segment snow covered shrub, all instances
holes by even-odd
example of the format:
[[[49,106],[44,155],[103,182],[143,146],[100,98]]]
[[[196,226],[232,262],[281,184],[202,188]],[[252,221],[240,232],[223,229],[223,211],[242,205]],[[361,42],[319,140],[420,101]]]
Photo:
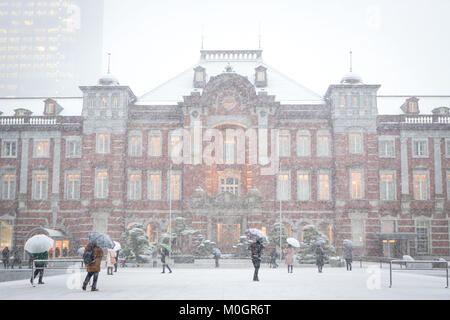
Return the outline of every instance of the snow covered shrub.
[[[272,226],[269,230],[268,238],[271,245],[278,246],[279,248],[280,242],[280,222],[278,222],[273,225]],[[286,243],[287,237],[288,239],[286,228],[282,223],[281,226],[281,242],[283,247]]]
[[[319,231],[316,226],[312,225],[308,225],[303,228],[303,240],[302,245],[297,256],[299,263],[304,263],[306,264],[311,263],[315,263],[315,251],[318,245],[321,244],[325,254],[325,262],[327,263],[330,256],[335,256],[336,252],[334,247],[329,244],[328,238]]]
[[[120,256],[127,258],[136,258],[136,262],[141,263],[146,261],[146,257],[151,255],[152,247],[149,242],[148,237],[146,233],[145,228],[142,224],[136,223],[130,225],[128,229],[122,234],[121,238],[121,242],[123,247],[120,252]]]

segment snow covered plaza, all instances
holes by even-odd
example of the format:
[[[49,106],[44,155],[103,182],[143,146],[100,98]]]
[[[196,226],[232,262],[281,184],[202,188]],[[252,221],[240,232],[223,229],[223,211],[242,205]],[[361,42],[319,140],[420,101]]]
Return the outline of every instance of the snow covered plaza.
[[[107,276],[105,270],[100,274],[98,287],[100,292],[83,291],[74,284],[77,278],[77,274],[44,277],[45,285],[31,287],[29,280],[0,283],[0,300],[20,299],[27,300],[82,300],[86,299],[115,300],[325,300],[446,300],[450,298],[450,289],[445,288],[445,271],[399,271],[393,273],[393,286],[389,289],[389,266],[384,264],[380,272],[379,264],[364,264],[362,270],[356,262],[352,272],[347,271],[343,268],[332,268],[326,267],[320,275],[315,267],[294,267],[294,273],[288,274],[285,267],[274,269],[263,267],[260,273],[260,282],[251,282],[252,268],[249,262],[238,266],[215,269],[211,260],[211,267],[203,266],[195,269],[191,267],[173,267],[173,274],[161,274],[161,268],[122,268],[113,276]],[[84,271],[78,279],[84,279]]]

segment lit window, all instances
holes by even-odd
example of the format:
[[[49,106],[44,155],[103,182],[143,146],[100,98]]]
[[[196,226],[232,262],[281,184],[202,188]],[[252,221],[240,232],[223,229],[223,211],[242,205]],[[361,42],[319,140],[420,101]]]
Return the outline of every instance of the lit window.
[[[428,183],[428,174],[424,172],[422,173],[416,172],[418,173],[414,173],[413,177],[414,197],[415,200],[428,200],[429,196]]]
[[[2,200],[13,200],[15,199],[16,189],[16,175],[14,174],[6,174],[2,175],[2,183],[1,188],[2,188],[1,192]]]
[[[105,170],[100,170],[96,172],[95,187],[95,198],[102,199],[106,199],[108,196],[109,191],[108,188],[108,172]]]
[[[110,152],[110,135],[108,134],[98,134],[97,137],[97,153],[100,154],[106,154]]]
[[[81,142],[78,138],[77,140],[73,139],[68,139],[66,142],[66,157],[69,158],[77,158],[81,157]]]
[[[353,171],[351,173],[351,198],[354,199],[362,199],[363,195],[362,184],[362,174],[361,172]]]
[[[129,200],[140,200],[141,198],[141,174],[137,173],[135,173],[129,175],[128,192],[128,196]]]
[[[171,174],[170,175],[170,182],[169,180],[170,188],[170,193],[169,195],[171,200],[181,200],[181,175],[177,173],[173,173]]]
[[[0,228],[0,246],[4,248],[4,247],[8,247],[11,248],[12,246],[13,230],[11,221],[3,220],[0,223],[1,227]]]
[[[177,132],[173,132],[170,136],[170,156],[171,158],[175,158],[180,157],[182,153],[182,149],[183,145],[182,142],[182,138],[181,134]]]
[[[48,157],[49,155],[49,141],[36,141],[35,144],[35,157]]]
[[[226,136],[225,139],[224,143],[224,147],[225,163],[228,164],[234,164],[236,160],[236,140],[234,136]]]
[[[33,174],[33,192],[32,196],[33,200],[46,200],[48,196],[48,175],[45,173],[37,172]]]
[[[360,133],[350,133],[349,136],[349,152],[352,154],[361,154],[363,149],[362,144],[362,134]]]
[[[3,140],[2,157],[5,158],[16,158],[17,156],[17,141]]]
[[[317,140],[317,156],[320,157],[327,157],[331,154],[330,153],[329,135],[318,135]]]
[[[392,173],[386,173],[382,172],[380,176],[380,199],[384,201],[391,201],[396,199],[395,182],[394,174]]]
[[[310,156],[311,154],[311,143],[310,136],[305,134],[299,134],[297,137],[297,156],[301,157]]]
[[[114,96],[113,99],[113,106],[114,108],[118,108],[119,106],[119,98],[116,96]]]
[[[161,156],[161,133],[158,131],[151,131],[149,135],[149,155],[153,157],[157,157]]]
[[[428,157],[428,140],[413,140],[413,156],[416,157]]]
[[[341,107],[345,107],[346,105],[346,96],[344,95],[340,95],[339,101],[340,99],[339,106]]]
[[[107,108],[108,106],[108,99],[106,97],[102,97],[102,106],[103,108]]]
[[[298,176],[298,183],[297,188],[298,200],[302,201],[306,201],[310,200],[310,177],[309,173],[299,173]]]
[[[328,201],[330,197],[329,186],[329,174],[325,173],[319,173],[319,181],[318,200],[321,201]]]
[[[379,143],[379,156],[383,158],[394,158],[395,156],[395,141],[393,140],[380,140]]]
[[[149,200],[154,200],[152,201],[161,200],[161,174],[159,173],[150,173],[149,176]]]
[[[290,179],[289,174],[285,173],[281,173],[283,174],[278,174],[277,179],[277,199],[280,200],[289,200],[291,199],[290,192]]]
[[[140,157],[142,154],[142,137],[139,135],[134,135],[129,138],[129,155],[132,157]]]
[[[66,177],[66,199],[69,200],[79,200],[80,198],[81,178],[80,174],[76,173],[68,173]]]

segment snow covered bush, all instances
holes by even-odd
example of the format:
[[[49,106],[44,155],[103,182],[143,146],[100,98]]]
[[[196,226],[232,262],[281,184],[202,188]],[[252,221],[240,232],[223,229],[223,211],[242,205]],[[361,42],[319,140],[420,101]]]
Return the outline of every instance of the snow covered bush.
[[[122,249],[120,252],[120,256],[127,258],[135,258],[138,263],[146,262],[145,256],[151,256],[152,247],[149,242],[148,237],[146,233],[145,228],[142,224],[136,223],[130,225],[128,229],[123,233],[121,237]]]
[[[303,240],[302,245],[297,256],[299,263],[304,263],[306,264],[311,263],[315,263],[315,251],[318,245],[321,244],[325,254],[325,262],[327,263],[330,257],[335,256],[336,254],[335,248],[329,244],[328,238],[319,231],[316,226],[312,225],[308,225],[303,228]]]
[[[271,245],[278,246],[279,248],[280,242],[280,222],[278,222],[273,225],[272,226],[269,230],[268,238]],[[287,235],[286,228],[282,223],[281,225],[281,240],[282,246],[285,244],[288,237]]]

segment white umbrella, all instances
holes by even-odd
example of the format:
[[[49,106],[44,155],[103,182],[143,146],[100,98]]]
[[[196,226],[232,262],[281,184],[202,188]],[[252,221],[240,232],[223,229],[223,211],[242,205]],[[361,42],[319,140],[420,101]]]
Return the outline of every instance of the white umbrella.
[[[37,253],[42,253],[47,251],[52,248],[54,244],[54,240],[51,238],[45,235],[35,235],[26,241],[25,245],[24,250],[32,254]]]
[[[343,239],[343,244],[345,248],[352,249],[353,249],[353,244],[351,240],[345,239],[344,241]]]
[[[249,238],[251,238],[262,241],[263,242],[268,242],[268,239],[266,235],[260,230],[258,229],[252,228],[246,230],[245,233]]]
[[[298,240],[294,238],[289,238],[286,240],[288,244],[289,244],[293,247],[298,248],[300,247],[300,244]]]
[[[85,252],[85,248],[84,247],[80,247],[77,251],[78,254],[82,256],[83,256],[84,252]]]
[[[114,240],[115,247],[114,245],[113,251],[117,251],[116,252],[122,249],[121,246],[121,244],[119,242],[115,241]]]

